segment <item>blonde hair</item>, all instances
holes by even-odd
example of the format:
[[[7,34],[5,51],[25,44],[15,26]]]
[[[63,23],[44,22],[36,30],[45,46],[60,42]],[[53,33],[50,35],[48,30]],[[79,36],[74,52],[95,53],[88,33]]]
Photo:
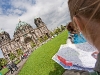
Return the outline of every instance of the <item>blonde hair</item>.
[[[92,18],[100,19],[100,9],[99,11],[100,7],[100,0],[94,1],[96,0],[69,0],[68,3],[71,17],[76,16],[74,15],[79,15],[79,14],[89,18],[90,17],[92,16]]]

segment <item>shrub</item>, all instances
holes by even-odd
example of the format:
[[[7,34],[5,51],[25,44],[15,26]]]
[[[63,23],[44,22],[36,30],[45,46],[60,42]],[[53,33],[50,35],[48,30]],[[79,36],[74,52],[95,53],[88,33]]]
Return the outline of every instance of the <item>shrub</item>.
[[[32,40],[30,43],[32,48],[34,48],[36,45]]]
[[[19,56],[23,55],[23,51],[20,49],[18,49],[17,52],[18,56]]]
[[[12,53],[9,54],[10,60],[13,60],[17,57]]]

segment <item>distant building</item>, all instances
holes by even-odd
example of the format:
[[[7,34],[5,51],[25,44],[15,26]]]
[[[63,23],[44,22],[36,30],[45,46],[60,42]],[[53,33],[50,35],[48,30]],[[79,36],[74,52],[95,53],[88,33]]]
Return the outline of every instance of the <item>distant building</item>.
[[[44,36],[48,36],[46,37],[50,38],[50,32],[45,24],[42,20],[41,18],[36,18],[35,20],[34,18],[34,23],[35,23],[37,28],[33,29],[31,25],[25,22],[19,21],[19,23],[17,25],[16,29],[15,29],[13,37],[15,38],[11,39],[9,35],[9,34],[1,29],[0,32],[0,47],[3,53],[4,57],[8,60],[10,60],[9,55],[11,53],[15,54],[17,57],[17,50],[20,49],[25,53],[26,52],[32,50],[32,48],[30,42],[34,42],[35,45],[39,45],[40,43],[39,38],[43,39]]]

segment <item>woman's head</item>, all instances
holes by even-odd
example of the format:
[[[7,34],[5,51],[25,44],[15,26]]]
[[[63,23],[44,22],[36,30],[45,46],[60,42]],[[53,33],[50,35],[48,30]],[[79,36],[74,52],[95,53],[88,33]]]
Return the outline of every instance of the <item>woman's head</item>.
[[[69,2],[68,2],[71,18],[73,23],[77,25],[78,29],[80,30],[90,43],[91,43],[97,47],[98,47],[98,44],[100,44],[100,0],[69,0]]]
[[[69,32],[72,33],[77,33],[75,27],[71,21],[66,27]]]

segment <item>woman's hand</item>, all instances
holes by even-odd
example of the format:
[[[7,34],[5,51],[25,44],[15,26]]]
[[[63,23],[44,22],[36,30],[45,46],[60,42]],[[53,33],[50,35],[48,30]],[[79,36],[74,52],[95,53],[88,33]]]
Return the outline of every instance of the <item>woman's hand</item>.
[[[99,52],[97,51],[96,51],[91,54],[96,60],[97,58],[97,56]]]

